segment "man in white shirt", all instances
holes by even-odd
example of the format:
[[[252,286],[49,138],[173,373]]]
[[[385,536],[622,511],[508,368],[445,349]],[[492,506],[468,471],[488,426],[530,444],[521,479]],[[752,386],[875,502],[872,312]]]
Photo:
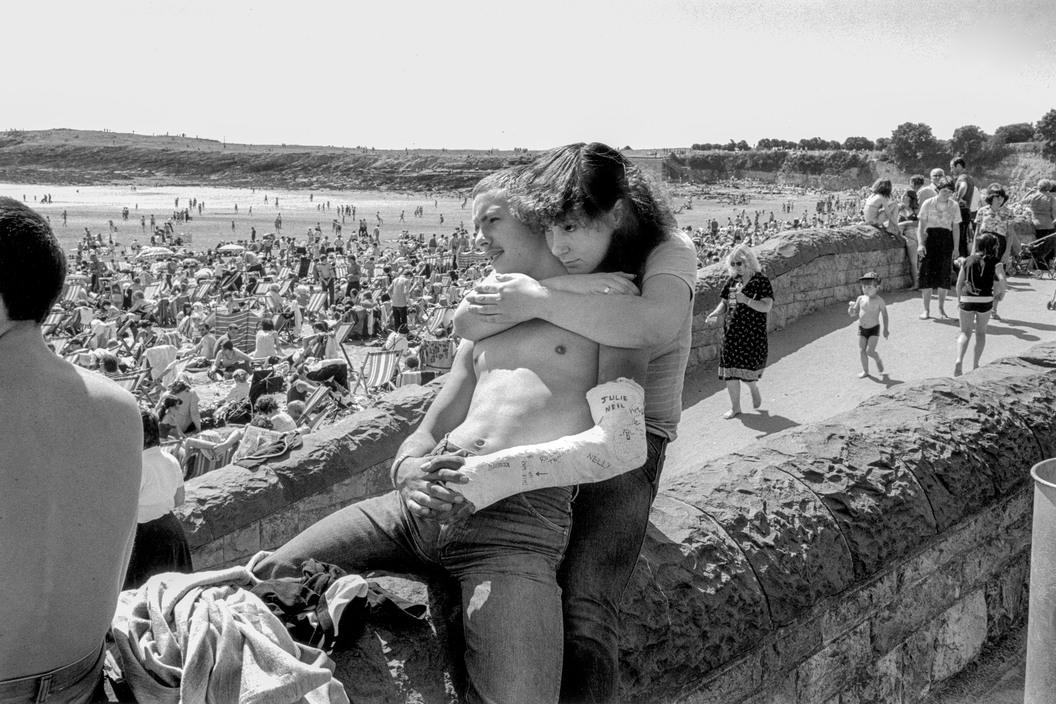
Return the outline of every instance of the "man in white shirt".
[[[398,330],[402,327],[406,327],[408,319],[408,291],[410,284],[410,280],[408,277],[408,270],[401,266],[396,277],[389,286],[388,291],[391,298],[392,312],[392,325],[394,330]]]

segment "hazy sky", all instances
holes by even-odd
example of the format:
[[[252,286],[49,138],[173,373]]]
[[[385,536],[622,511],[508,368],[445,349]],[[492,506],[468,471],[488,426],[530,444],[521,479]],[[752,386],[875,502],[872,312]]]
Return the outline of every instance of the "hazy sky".
[[[258,1],[228,0],[62,0],[50,3],[11,0],[5,3],[0,57],[5,83],[0,101],[0,128],[40,129],[54,127],[185,134],[240,142],[360,145],[380,147],[543,148],[572,141],[597,140],[640,148],[759,138],[886,136],[902,121],[927,122],[941,139],[963,124],[977,124],[989,133],[1002,124],[1036,120],[1056,105],[1056,3],[1052,0],[891,0],[871,4],[849,0],[589,0]]]

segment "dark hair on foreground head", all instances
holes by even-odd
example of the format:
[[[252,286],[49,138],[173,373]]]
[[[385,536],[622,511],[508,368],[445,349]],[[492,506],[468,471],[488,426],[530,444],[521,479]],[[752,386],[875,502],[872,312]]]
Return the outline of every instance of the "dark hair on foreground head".
[[[999,245],[996,235],[989,233],[983,233],[976,238],[974,244],[974,252],[987,258],[997,259]]]
[[[604,144],[595,142],[570,144],[545,153],[527,167],[525,178],[527,188],[524,194],[513,193],[512,201],[523,203],[523,208],[548,225],[567,220],[593,220],[608,213],[622,203],[609,251],[599,266],[599,271],[621,271],[635,274],[638,285],[647,256],[675,226],[675,220],[666,202],[657,195],[641,170],[618,151]]]
[[[159,446],[160,442],[159,437],[160,433],[158,416],[152,411],[147,409],[140,408],[143,431],[143,449]]]
[[[962,157],[956,157],[950,161],[950,166],[951,168],[959,166],[966,169],[966,160]]]
[[[0,297],[6,309],[8,318],[13,321],[31,321],[41,324],[61,293],[67,272],[66,257],[46,220],[26,205],[11,198],[0,197]]]
[[[914,189],[918,189],[922,187],[926,180],[924,176],[919,174],[916,174],[910,177],[910,184]]]
[[[995,197],[999,197],[1002,199],[1002,203],[1007,203],[1008,199],[1007,193],[1001,184],[997,183],[993,183],[988,186],[984,200],[990,206]]]
[[[872,193],[886,197],[890,197],[892,192],[892,183],[890,179],[882,178],[874,182],[872,189]]]
[[[256,400],[254,407],[254,413],[270,415],[278,412],[278,405],[275,399],[269,396],[262,396]]]
[[[953,192],[956,190],[956,181],[952,178],[947,176],[942,178],[934,184],[937,191],[946,190]]]

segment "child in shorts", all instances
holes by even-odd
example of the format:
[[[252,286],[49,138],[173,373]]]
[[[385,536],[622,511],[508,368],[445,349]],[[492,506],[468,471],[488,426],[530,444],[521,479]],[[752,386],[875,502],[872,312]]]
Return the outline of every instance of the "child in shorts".
[[[879,296],[880,276],[874,272],[869,272],[859,279],[863,294],[848,304],[848,315],[858,317],[858,337],[862,370],[859,374],[859,378],[869,377],[869,357],[875,360],[877,371],[883,375],[884,369],[882,361],[875,348],[881,332],[881,318],[882,320],[882,332],[885,339],[889,337],[889,320],[885,301]]]

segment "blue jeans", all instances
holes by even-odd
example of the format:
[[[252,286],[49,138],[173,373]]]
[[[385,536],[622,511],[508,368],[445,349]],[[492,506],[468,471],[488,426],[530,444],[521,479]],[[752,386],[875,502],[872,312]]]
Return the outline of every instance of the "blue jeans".
[[[466,677],[466,701],[486,703],[557,702],[562,661],[561,593],[555,576],[570,534],[572,489],[565,487],[524,493],[510,497],[450,526],[418,518],[409,512],[397,491],[350,505],[313,524],[256,566],[254,572],[263,579],[298,576],[301,563],[308,557],[336,565],[350,572],[383,571],[432,579],[445,574],[458,585],[465,642],[464,661]],[[456,454],[442,442],[434,454]]]
[[[656,495],[668,441],[659,435],[647,434],[648,453],[646,463],[637,469],[601,483],[580,485],[573,507],[574,525],[558,579],[563,592],[564,633],[565,637],[561,702],[610,702],[615,700],[618,683],[618,617],[620,603],[643,544],[651,505]]]

